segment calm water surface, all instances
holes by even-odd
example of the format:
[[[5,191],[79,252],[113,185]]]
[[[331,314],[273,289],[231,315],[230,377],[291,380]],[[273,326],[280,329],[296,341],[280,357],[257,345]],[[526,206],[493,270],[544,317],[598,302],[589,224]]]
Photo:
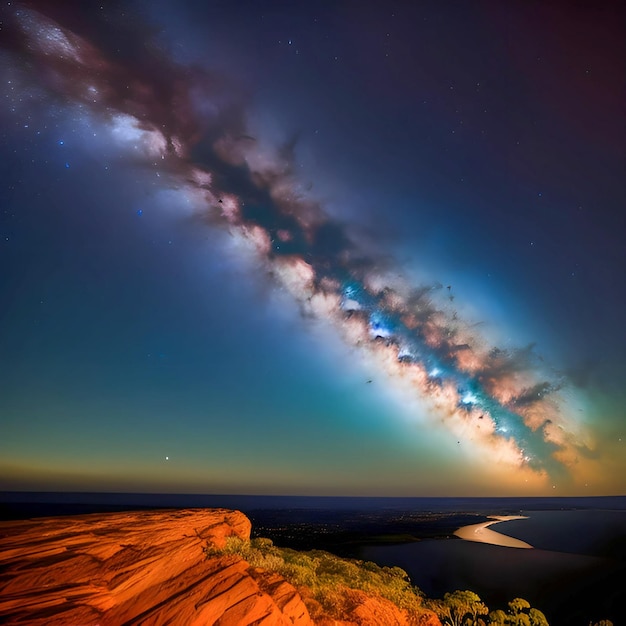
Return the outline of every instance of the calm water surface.
[[[488,545],[454,538],[388,546],[365,546],[361,552],[362,558],[384,565],[396,565],[406,570],[415,584],[431,597],[441,597],[448,591],[455,589],[472,589],[490,606],[504,608],[513,597],[522,597],[544,612],[552,625],[587,626],[591,620],[612,619],[615,625],[626,623],[626,612],[624,608],[624,582],[626,578],[626,511],[578,511],[522,511],[529,519],[499,523],[493,529],[527,542],[535,547],[530,550]]]

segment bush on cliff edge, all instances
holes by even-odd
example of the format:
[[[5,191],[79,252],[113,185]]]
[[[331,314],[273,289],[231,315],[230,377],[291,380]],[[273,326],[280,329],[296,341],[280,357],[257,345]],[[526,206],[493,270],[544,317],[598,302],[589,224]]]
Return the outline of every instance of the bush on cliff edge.
[[[412,586],[405,571],[397,567],[381,567],[372,562],[344,559],[327,552],[319,550],[300,552],[292,549],[275,547],[270,539],[260,538],[245,540],[235,537],[229,537],[224,548],[218,550],[209,545],[205,550],[208,558],[230,554],[239,556],[248,562],[252,567],[265,569],[279,574],[298,589],[306,588],[306,593],[301,594],[313,614],[315,611],[315,603],[319,604],[325,612],[334,617],[341,617],[350,601],[349,590],[360,590],[372,596],[385,598],[401,609],[405,609],[411,614],[419,613],[422,606],[422,595],[419,589]],[[311,598],[316,602],[308,603],[306,598]]]

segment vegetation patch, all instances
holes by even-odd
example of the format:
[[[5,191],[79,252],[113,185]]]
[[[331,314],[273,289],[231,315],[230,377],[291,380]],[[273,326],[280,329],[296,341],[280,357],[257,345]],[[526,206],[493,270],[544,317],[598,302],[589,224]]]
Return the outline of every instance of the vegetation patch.
[[[353,607],[353,590],[361,591],[372,597],[379,597],[388,600],[401,609],[406,610],[410,621],[426,611],[436,612],[443,626],[549,626],[545,615],[522,598],[516,598],[509,603],[506,611],[499,609],[492,611],[484,604],[478,595],[471,591],[457,591],[446,593],[443,599],[429,599],[416,587],[412,585],[406,572],[398,567],[382,567],[372,562],[342,558],[321,550],[299,551],[289,548],[277,548],[269,538],[259,538],[244,540],[233,536],[228,538],[224,547],[219,549],[207,544],[205,551],[208,558],[227,555],[236,555],[247,561],[252,568],[258,568],[277,573],[298,589],[314,620],[324,615],[340,619]],[[613,626],[609,620],[602,620],[592,626]]]
[[[242,557],[253,567],[265,569],[279,574],[300,591],[314,618],[320,607],[331,616],[340,618],[350,603],[350,590],[360,590],[371,596],[385,598],[401,609],[405,609],[411,614],[421,613],[423,596],[419,589],[412,586],[405,571],[397,567],[382,567],[370,562],[341,558],[321,550],[302,552],[287,548],[277,548],[270,539],[258,538],[249,541],[234,537],[229,537],[224,548],[218,549],[208,546],[205,551],[208,557],[230,554]]]

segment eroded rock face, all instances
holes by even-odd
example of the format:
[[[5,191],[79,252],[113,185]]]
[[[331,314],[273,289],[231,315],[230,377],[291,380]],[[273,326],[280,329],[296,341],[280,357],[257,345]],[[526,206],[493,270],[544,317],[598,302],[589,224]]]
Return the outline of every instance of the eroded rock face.
[[[238,556],[230,555],[206,557],[205,547],[222,548],[230,535],[249,540],[251,528],[249,519],[240,512],[221,509],[197,509],[97,514],[0,523],[0,624],[41,626],[127,626],[139,624],[149,626],[375,626],[441,626],[436,616],[425,610],[417,616],[411,616],[387,600],[346,588],[341,619],[326,615],[307,588],[300,589],[317,618],[313,621],[300,593],[278,574],[254,567]]]
[[[317,626],[442,626],[440,621],[436,614],[431,611],[422,608],[418,614],[411,614],[406,610],[400,608],[390,601],[382,597],[368,594],[359,590],[352,589],[345,592],[345,604],[343,608],[343,614],[340,620],[327,617],[322,617],[315,622]]]
[[[235,555],[207,559],[204,550],[207,544],[222,548],[227,536],[249,539],[251,523],[242,513],[221,509],[177,511],[149,511],[87,515],[0,523],[0,623],[55,626],[88,625],[115,626],[135,624],[158,625],[162,624],[240,626],[251,624],[269,626],[310,626],[312,622],[301,598],[291,585],[275,574],[260,572],[251,575],[249,564]]]

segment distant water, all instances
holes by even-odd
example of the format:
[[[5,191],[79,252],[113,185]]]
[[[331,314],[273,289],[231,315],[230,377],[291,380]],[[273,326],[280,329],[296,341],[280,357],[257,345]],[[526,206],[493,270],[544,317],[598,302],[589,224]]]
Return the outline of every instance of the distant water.
[[[626,624],[622,580],[626,580],[626,497],[562,498],[368,498],[100,493],[36,493],[0,492],[0,519],[14,519],[142,509],[171,508],[220,507],[240,510],[249,515],[265,536],[274,537],[278,545],[301,545],[296,542],[308,535],[315,547],[333,550],[333,538],[342,540],[348,525],[353,540],[349,547],[362,558],[384,565],[398,565],[408,572],[413,583],[431,597],[439,597],[455,589],[470,589],[478,593],[490,608],[504,608],[513,597],[523,597],[546,614],[551,626],[584,626],[601,619],[611,619],[615,625]],[[451,536],[450,523],[472,523],[497,514],[522,514],[529,518],[499,523],[497,531],[530,543],[535,549],[523,550],[470,542]],[[367,533],[377,535],[422,537],[419,542],[372,545]],[[445,530],[437,535],[437,527]],[[430,539],[434,535],[447,538]]]
[[[465,541],[456,538],[444,541],[428,540],[416,543],[387,546],[364,546],[360,557],[384,565],[396,565],[407,571],[413,583],[431,597],[440,597],[452,589],[472,589],[491,607],[503,607],[515,597],[522,597],[544,612],[552,626],[585,626],[601,619],[611,619],[615,625],[626,623],[623,582],[626,578],[626,513],[623,509],[603,510],[582,509],[565,510],[537,511],[522,510],[528,519],[498,523],[498,531],[531,544],[535,549],[517,549]]]

